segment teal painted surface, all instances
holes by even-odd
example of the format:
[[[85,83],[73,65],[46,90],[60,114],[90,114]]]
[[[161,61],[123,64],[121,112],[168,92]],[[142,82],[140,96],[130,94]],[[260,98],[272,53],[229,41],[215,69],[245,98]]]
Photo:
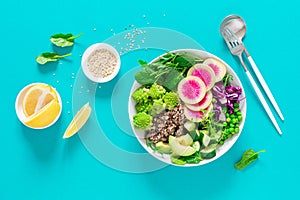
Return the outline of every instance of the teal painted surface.
[[[300,18],[297,2],[290,0],[278,3],[267,1],[178,1],[103,1],[28,1],[3,1],[0,8],[1,26],[0,36],[2,40],[0,53],[2,74],[1,83],[0,112],[1,136],[0,199],[160,199],[279,199],[297,197],[298,193],[300,173],[300,163],[298,157],[298,142],[300,138],[298,116],[300,109],[298,102],[300,95],[298,84],[300,69],[297,62],[300,31],[298,26]],[[89,45],[103,41],[117,33],[124,31],[131,24],[140,27],[159,27],[172,29],[183,33],[194,39],[208,51],[218,56],[230,64],[242,80],[247,96],[247,117],[244,129],[240,137],[231,150],[218,160],[205,166],[192,168],[180,168],[169,166],[153,172],[141,174],[124,173],[110,168],[97,160],[88,152],[77,135],[65,141],[60,138],[72,118],[72,103],[73,85],[80,66],[80,56]],[[286,119],[279,123],[283,131],[282,138],[278,135],[261,106],[237,60],[231,56],[219,33],[219,25],[224,17],[233,13],[241,15],[247,21],[247,35],[244,41],[270,87]],[[33,82],[46,82],[57,88],[63,100],[63,112],[58,122],[48,130],[36,131],[26,128],[18,121],[14,108],[15,99],[19,91],[26,85]],[[47,66],[38,66],[35,62],[35,56],[42,52],[54,50],[48,38],[52,34],[59,32],[84,33],[71,50],[74,56]],[[145,152],[132,137],[125,135],[113,124],[104,128],[110,139],[119,146],[129,151]],[[265,149],[266,153],[261,154],[260,159],[241,172],[234,169],[233,165],[248,147],[256,150]],[[136,60],[141,57],[150,60],[161,52],[150,51],[153,53],[138,52],[122,57],[122,75],[132,68],[137,66]],[[101,113],[111,114],[108,106],[100,110],[101,98],[109,98],[104,93],[97,93],[96,99],[97,113],[101,119]]]

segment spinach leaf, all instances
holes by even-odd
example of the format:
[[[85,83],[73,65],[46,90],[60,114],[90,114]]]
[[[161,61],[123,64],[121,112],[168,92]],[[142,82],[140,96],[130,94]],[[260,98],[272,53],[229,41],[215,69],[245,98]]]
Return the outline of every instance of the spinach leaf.
[[[138,62],[141,66],[149,64],[145,61],[143,60],[142,60],[138,60]]]
[[[195,64],[203,61],[202,59],[195,55],[191,53],[182,52],[176,53],[171,53],[169,52],[162,56],[155,62],[151,64],[147,64],[145,61],[139,60],[139,64],[144,68],[137,72],[135,76],[136,81],[143,85],[150,85],[154,83],[161,85],[163,85],[166,89],[171,90],[176,90],[177,85],[179,81],[186,77],[188,70]]]
[[[42,65],[47,63],[50,62],[54,62],[62,58],[64,58],[68,56],[71,56],[71,53],[63,55],[59,55],[55,52],[46,52],[41,54],[36,57],[36,62]]]
[[[260,157],[257,155],[262,152],[265,152],[265,150],[261,150],[257,152],[253,151],[255,150],[249,149],[247,150],[243,153],[242,157],[239,161],[235,163],[234,168],[235,166],[235,169],[239,170],[243,170],[245,168],[250,164]]]
[[[142,85],[151,85],[156,82],[156,70],[155,66],[151,65],[145,65],[143,70],[141,70],[135,73],[135,80]]]
[[[55,45],[60,47],[64,47],[71,46],[74,44],[74,40],[79,37],[82,36],[82,33],[78,34],[77,36],[73,36],[73,34],[69,33],[68,34],[58,33],[59,34],[55,34],[50,37],[50,41]]]
[[[182,74],[175,70],[171,70],[166,76],[164,81],[162,85],[169,90],[176,91],[176,90],[178,83],[185,77]]]

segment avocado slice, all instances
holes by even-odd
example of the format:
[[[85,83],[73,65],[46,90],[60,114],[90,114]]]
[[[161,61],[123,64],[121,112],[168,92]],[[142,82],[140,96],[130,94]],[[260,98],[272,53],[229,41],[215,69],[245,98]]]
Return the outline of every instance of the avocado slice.
[[[161,141],[155,144],[155,145],[157,152],[165,154],[170,154],[172,153],[170,145]]]
[[[173,153],[180,156],[188,156],[194,154],[196,151],[196,149],[190,146],[182,144],[180,141],[182,136],[177,138],[176,137],[172,136],[169,136],[169,144],[171,148]],[[187,135],[191,138],[188,134]],[[183,139],[182,141],[184,141]],[[192,144],[191,142],[190,144]]]

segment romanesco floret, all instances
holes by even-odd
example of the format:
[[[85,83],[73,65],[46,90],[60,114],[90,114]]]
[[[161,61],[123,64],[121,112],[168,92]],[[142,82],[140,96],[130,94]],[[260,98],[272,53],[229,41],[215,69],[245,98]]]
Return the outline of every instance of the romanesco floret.
[[[149,129],[151,127],[152,123],[152,117],[149,115],[143,112],[139,113],[138,113],[133,116],[133,122],[135,127],[141,129],[146,130],[144,129]]]
[[[148,89],[144,87],[140,88],[139,88],[131,95],[134,100],[139,103],[143,103],[148,102],[149,93],[149,89]]]
[[[162,99],[157,99],[159,100],[153,100],[153,103],[151,109],[149,110],[149,114],[154,117],[155,116],[158,114],[159,114],[165,110],[166,106],[166,105],[163,101]]]
[[[166,108],[170,110],[174,109],[177,105],[178,105],[179,101],[177,94],[174,92],[168,92],[164,95],[163,100],[166,105]]]
[[[137,103],[135,106],[136,111],[139,113],[139,112],[143,112],[148,113],[149,111],[152,107],[152,101],[149,101],[145,103]]]
[[[153,84],[150,88],[148,93],[150,97],[154,99],[158,99],[162,98],[166,91],[164,87],[160,85],[156,84]]]

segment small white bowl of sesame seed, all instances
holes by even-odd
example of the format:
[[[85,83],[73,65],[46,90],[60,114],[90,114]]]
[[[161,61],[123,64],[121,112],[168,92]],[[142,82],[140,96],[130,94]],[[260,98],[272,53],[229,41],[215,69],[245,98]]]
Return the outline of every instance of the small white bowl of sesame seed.
[[[110,45],[105,43],[97,43],[88,47],[85,51],[82,57],[81,63],[82,67],[82,69],[87,78],[94,82],[100,83],[104,83],[109,81],[113,79],[118,73],[120,69],[121,61],[120,62],[120,57],[116,49]]]

